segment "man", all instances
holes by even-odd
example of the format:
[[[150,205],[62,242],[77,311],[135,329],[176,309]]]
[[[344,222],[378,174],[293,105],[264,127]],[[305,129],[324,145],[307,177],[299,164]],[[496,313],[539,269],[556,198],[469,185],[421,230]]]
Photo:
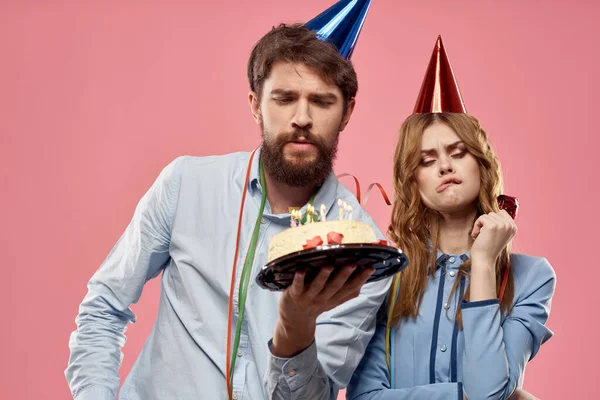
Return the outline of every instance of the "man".
[[[326,282],[331,271],[326,269],[305,289],[298,278],[281,300],[281,316],[274,337],[274,351],[270,355],[267,344],[276,327],[280,294],[258,288],[253,279],[266,262],[269,238],[290,226],[290,208],[306,209],[306,203],[314,196],[314,205],[324,204],[335,215],[334,205],[339,197],[354,208],[354,218],[372,224],[380,238],[384,238],[371,219],[360,207],[353,195],[338,182],[332,170],[340,132],[346,127],[354,108],[357,83],[353,66],[305,26],[279,26],[260,39],[250,57],[248,73],[252,91],[249,96],[251,112],[262,131],[262,145],[256,153],[240,153],[206,157],[180,157],[167,166],[141,200],[126,231],[92,279],[76,320],[78,327],[70,339],[71,355],[66,375],[76,400],[115,399],[120,379],[118,374],[126,324],[136,320],[129,306],[139,300],[145,282],[162,273],[160,307],[153,330],[120,391],[120,399],[262,399],[287,390],[303,396],[310,391],[309,380],[331,378],[334,389],[347,383],[374,331],[374,317],[386,293],[389,281],[364,285],[359,298],[354,298],[372,271],[367,270],[351,278],[352,267],[346,267]],[[273,386],[273,393],[264,393],[262,379],[268,364],[305,365],[307,359],[319,365],[315,370],[286,371],[286,382]],[[234,367],[227,372],[227,352],[235,344]],[[245,263],[249,268],[249,280],[243,281]],[[228,327],[228,307],[233,311]]]

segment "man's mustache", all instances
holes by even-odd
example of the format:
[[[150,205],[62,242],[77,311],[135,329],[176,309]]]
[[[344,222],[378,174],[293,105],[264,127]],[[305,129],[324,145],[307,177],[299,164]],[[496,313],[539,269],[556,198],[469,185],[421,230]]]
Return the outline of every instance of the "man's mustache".
[[[281,139],[282,142],[285,143],[297,141],[306,142],[306,143],[315,144],[314,135],[308,130],[297,129],[292,132],[285,134]]]

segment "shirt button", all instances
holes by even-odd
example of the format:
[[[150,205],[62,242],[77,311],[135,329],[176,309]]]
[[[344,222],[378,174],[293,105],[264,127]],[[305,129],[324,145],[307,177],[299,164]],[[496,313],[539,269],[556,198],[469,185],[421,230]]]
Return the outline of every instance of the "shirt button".
[[[238,350],[237,356],[240,357],[244,356],[243,355],[243,351],[242,350]]]
[[[449,272],[449,274],[452,278],[453,277],[456,275],[456,272],[452,270],[452,271]]]
[[[444,352],[448,349],[447,348],[446,345],[442,345],[440,348],[441,351]]]
[[[444,306],[444,309],[448,310],[449,308],[449,303],[445,302],[443,308]]]
[[[288,376],[292,377],[296,375],[296,371],[293,369],[288,372]]]
[[[239,396],[237,392],[234,392],[232,396],[233,399],[236,400],[240,397]]]
[[[450,263],[454,263],[455,259],[454,257],[450,257],[449,259]]]

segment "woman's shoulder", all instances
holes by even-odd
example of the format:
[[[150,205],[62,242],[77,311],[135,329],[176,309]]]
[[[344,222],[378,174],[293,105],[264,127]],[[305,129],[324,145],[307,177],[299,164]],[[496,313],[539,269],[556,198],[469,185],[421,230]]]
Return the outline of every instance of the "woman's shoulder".
[[[510,258],[511,260],[511,270],[513,274],[515,285],[515,295],[530,293],[542,287],[549,287],[553,293],[556,279],[556,274],[554,269],[545,257],[526,255],[527,254],[512,253]]]

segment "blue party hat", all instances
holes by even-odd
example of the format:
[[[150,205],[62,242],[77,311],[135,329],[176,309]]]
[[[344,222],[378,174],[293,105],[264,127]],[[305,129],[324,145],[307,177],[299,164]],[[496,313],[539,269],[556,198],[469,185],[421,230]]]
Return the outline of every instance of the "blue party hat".
[[[351,57],[368,11],[371,4],[371,0],[341,0],[305,24],[306,27],[316,32],[318,38],[330,42],[337,47],[341,56],[348,61]]]

